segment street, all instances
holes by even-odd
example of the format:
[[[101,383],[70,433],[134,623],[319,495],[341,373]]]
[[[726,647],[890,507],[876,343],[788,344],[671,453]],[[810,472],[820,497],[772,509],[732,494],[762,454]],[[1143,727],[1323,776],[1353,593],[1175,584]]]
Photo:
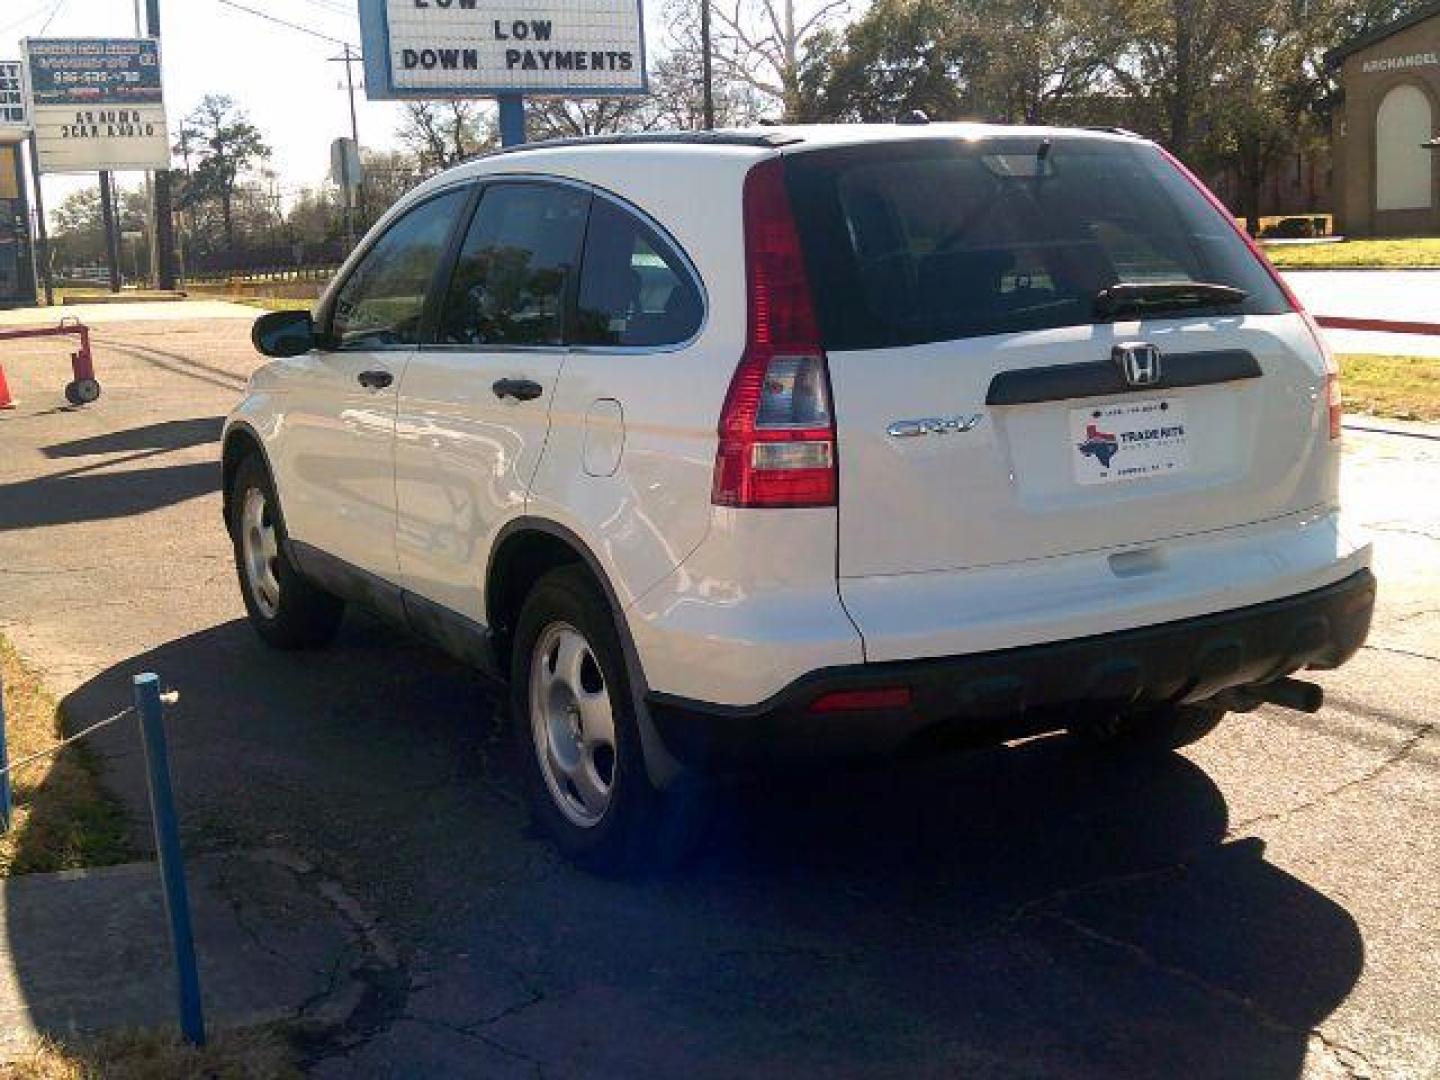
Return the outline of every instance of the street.
[[[606,882],[576,872],[529,832],[494,686],[407,635],[352,611],[334,648],[300,656],[267,651],[244,621],[217,491],[220,422],[259,360],[247,341],[254,310],[214,302],[196,319],[187,305],[143,305],[94,313],[99,402],[81,411],[60,407],[69,365],[60,345],[25,341],[2,354],[20,408],[0,415],[0,629],[64,699],[76,728],[127,703],[131,674],[153,670],[181,696],[168,718],[184,838],[191,853],[280,848],[314,864],[361,902],[396,946],[398,963],[367,968],[365,997],[342,1027],[308,1049],[314,1076],[1069,1076],[1425,1077],[1440,1074],[1440,777],[1435,730],[1440,678],[1440,438],[1346,432],[1346,510],[1375,537],[1381,603],[1369,644],[1346,669],[1316,675],[1329,700],[1317,717],[1270,708],[1232,717],[1198,746],[1158,759],[1104,754],[1049,737],[956,757],[786,776],[726,789],[713,831],[693,867],[648,881]],[[99,736],[108,778],[132,814],[136,845],[148,843],[145,783],[133,729]],[[18,968],[44,962],[12,940]]]
[[[1348,271],[1326,270],[1322,271],[1286,271],[1283,277],[1309,311],[1317,315],[1437,323],[1440,319],[1435,300],[1440,283],[1440,270]],[[1342,353],[1373,353],[1429,357],[1440,356],[1440,336],[1429,336],[1332,330],[1326,333],[1333,349]]]

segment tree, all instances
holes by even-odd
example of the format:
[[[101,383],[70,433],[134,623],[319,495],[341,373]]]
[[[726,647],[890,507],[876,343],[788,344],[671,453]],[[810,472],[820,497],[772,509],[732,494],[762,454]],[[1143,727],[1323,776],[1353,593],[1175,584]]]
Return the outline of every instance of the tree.
[[[832,30],[817,34],[799,76],[798,113],[803,120],[890,122],[903,113],[918,109],[937,119],[957,119],[974,111],[969,72],[981,59],[975,43],[966,33],[958,6],[945,0],[879,0],[864,17],[840,34]]]
[[[1241,41],[1248,0],[1116,0],[1112,15],[1124,31],[1125,45],[1106,61],[1107,72],[1115,87],[1131,100],[1146,102],[1153,110],[1152,124],[1159,128],[1162,139],[1176,155],[1190,160],[1202,133],[1196,125],[1207,117],[1213,103],[1214,77],[1224,59]]]
[[[937,119],[978,118],[1011,122],[1083,121],[1076,104],[1090,101],[1105,69],[1105,58],[1116,46],[1117,33],[1109,19],[1082,0],[881,0],[842,33],[823,31],[812,39],[800,77],[801,116],[806,119],[886,122],[915,109]]]
[[[238,182],[255,164],[270,159],[271,151],[258,130],[231,98],[223,95],[206,95],[184,122],[176,149],[188,162],[192,157],[198,161],[187,183],[187,202],[191,207],[207,201],[219,204],[225,246],[232,251],[236,245],[234,203]]]
[[[403,122],[396,133],[403,147],[430,172],[440,171],[493,147],[498,141],[495,124],[477,102],[460,100],[406,102]]]
[[[645,109],[654,117],[654,126],[686,130],[700,129],[704,126],[703,79],[701,58],[698,51],[676,49],[659,58],[651,69],[650,96]],[[712,77],[715,126],[720,127],[752,126],[764,115],[766,102],[747,85]]]
[[[361,156],[365,190],[365,199],[368,224],[379,217],[387,208],[432,173],[421,160],[403,150],[378,151],[362,149]]]
[[[75,190],[56,206],[50,215],[51,226],[50,241],[52,258],[57,265],[68,268],[105,263],[106,247],[100,191],[98,185]],[[144,232],[146,211],[143,189],[127,190],[117,188],[116,197],[118,208],[117,226],[121,233]]]
[[[778,107],[782,119],[793,120],[802,115],[803,94],[802,82],[806,53],[813,39],[837,22],[849,6],[849,0],[816,0],[806,13],[797,10],[796,0],[707,0],[711,3],[713,68],[719,81],[747,86],[771,107]],[[699,51],[698,26],[688,27],[678,46],[695,54]]]
[[[550,98],[531,98],[526,101],[526,127],[528,136],[537,139],[565,138],[654,129],[658,124],[658,119],[645,98],[625,97],[574,99]]]

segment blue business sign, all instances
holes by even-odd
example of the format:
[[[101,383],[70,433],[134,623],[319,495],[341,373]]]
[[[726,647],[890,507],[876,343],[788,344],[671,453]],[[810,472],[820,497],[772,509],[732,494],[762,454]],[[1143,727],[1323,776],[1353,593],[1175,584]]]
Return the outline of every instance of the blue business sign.
[[[170,161],[168,129],[163,99],[159,46],[155,39],[34,38],[21,41],[40,170],[47,173],[168,169]]]
[[[31,101],[36,106],[127,106],[160,104],[163,100],[158,42],[150,39],[30,39],[25,44],[29,73]]]
[[[640,0],[360,0],[367,94],[371,99],[469,97],[516,93],[567,96],[605,96],[646,93],[648,87],[645,66],[643,19]]]

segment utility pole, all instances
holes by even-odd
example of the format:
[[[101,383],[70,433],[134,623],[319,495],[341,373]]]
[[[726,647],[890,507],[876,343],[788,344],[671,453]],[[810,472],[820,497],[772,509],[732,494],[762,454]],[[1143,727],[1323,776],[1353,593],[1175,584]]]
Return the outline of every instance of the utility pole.
[[[360,150],[355,92],[356,88],[353,73],[353,64],[364,58],[347,43],[343,43],[343,56],[329,58],[333,62],[344,62],[351,128],[351,137],[355,145],[357,158]],[[358,206],[362,225],[366,219],[365,192],[363,180],[352,190],[347,190],[344,194],[348,222],[349,246],[354,247],[354,231],[352,197]]]
[[[157,285],[161,290],[173,290],[176,286],[175,261],[175,238],[173,214],[173,199],[169,168],[154,173],[152,213],[156,267],[155,273]],[[161,35],[159,0],[145,0],[148,35],[158,40]]]
[[[713,130],[715,122],[713,92],[713,87],[710,0],[700,0],[701,6],[702,89],[703,93],[703,121],[705,130]]]
[[[41,179],[41,173],[35,132],[32,126],[28,136],[28,152],[34,189],[34,210],[36,217],[36,237],[37,243],[33,249],[36,253],[37,263],[40,270],[47,306],[54,306],[54,292],[50,250]]]
[[[158,239],[155,226],[156,222],[154,195],[154,171],[147,171],[144,175],[144,184],[146,237],[148,268],[147,283],[158,288]],[[134,21],[135,37],[140,38],[145,36],[144,0],[134,0]],[[139,280],[138,265],[134,276]]]
[[[107,264],[110,293],[119,293],[121,289],[121,276],[118,223],[115,209],[112,176],[110,170],[100,170],[99,175],[100,194],[102,205],[102,217],[105,235]]]

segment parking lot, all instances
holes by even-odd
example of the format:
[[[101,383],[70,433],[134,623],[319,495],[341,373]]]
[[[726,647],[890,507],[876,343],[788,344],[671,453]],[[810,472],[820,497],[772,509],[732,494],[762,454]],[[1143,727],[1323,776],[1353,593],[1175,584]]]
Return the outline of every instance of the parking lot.
[[[64,353],[41,342],[5,350],[5,366],[21,407],[0,415],[0,629],[66,699],[72,724],[106,715],[128,700],[130,674],[153,669],[182,694],[169,719],[183,826],[190,851],[280,848],[312,861],[374,913],[399,955],[343,1027],[312,1048],[315,1075],[634,1076],[1215,1076],[1420,1077],[1440,1074],[1440,841],[1435,717],[1440,695],[1440,437],[1347,433],[1347,507],[1375,536],[1381,601],[1369,646],[1343,671],[1320,674],[1329,702],[1317,717],[1267,708],[1231,719],[1197,747],[1156,760],[1108,757],[1053,737],[947,759],[794,776],[728,788],[701,857],[680,874],[620,884],[575,872],[528,831],[494,689],[439,653],[362,615],[350,615],[334,649],[298,657],[266,651],[244,623],[217,492],[219,423],[259,359],[247,343],[252,310],[212,304],[199,319],[177,304],[98,316],[95,343],[104,397],[86,410],[63,410]],[[132,733],[112,732],[101,742],[109,776],[144,832],[145,787]]]

